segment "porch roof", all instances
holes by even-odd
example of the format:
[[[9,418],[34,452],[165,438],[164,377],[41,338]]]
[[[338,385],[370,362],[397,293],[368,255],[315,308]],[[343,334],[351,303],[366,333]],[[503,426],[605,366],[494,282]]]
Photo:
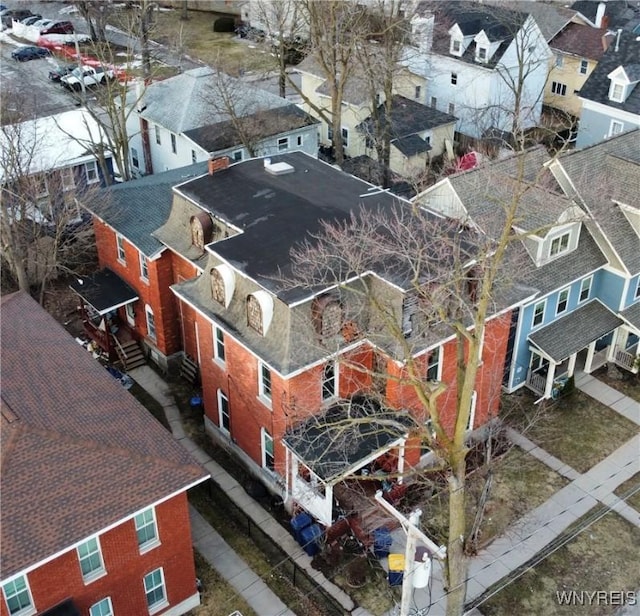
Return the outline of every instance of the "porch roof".
[[[78,277],[70,284],[70,288],[102,315],[139,299],[137,292],[109,268],[105,268],[88,276]]]
[[[530,341],[554,361],[559,363],[570,356],[580,351],[591,343],[616,329],[623,321],[603,304],[598,299],[594,299],[576,310],[528,336]]]
[[[629,324],[635,328],[640,330],[640,302],[636,302],[621,312],[620,314]]]
[[[319,478],[326,483],[331,483],[355,470],[378,452],[382,454],[405,438],[413,420],[406,412],[383,408],[375,399],[357,396],[350,400],[335,404],[322,415],[310,418],[286,433],[283,439],[284,445]]]

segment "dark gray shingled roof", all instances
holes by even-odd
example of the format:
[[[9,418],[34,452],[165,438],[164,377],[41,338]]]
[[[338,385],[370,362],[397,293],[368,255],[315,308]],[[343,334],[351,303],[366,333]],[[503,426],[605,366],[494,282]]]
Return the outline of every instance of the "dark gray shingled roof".
[[[636,328],[640,330],[640,301],[636,302],[620,313],[620,314],[626,321]]]
[[[595,299],[545,327],[529,335],[529,340],[555,361],[560,362],[584,348],[590,343],[615,330],[623,321],[597,299]]]
[[[609,92],[611,81],[607,76],[616,69],[621,66],[635,74],[637,64],[640,57],[640,37],[632,32],[621,31],[618,44],[617,37],[612,41],[607,50],[600,59],[596,67],[584,84],[578,94],[583,98],[634,114],[640,114],[640,84],[635,85],[625,101],[620,103],[609,100]]]
[[[637,9],[633,6],[634,2],[627,0],[605,0],[605,15],[607,19],[607,24],[609,28],[613,28],[624,27],[637,13]],[[578,12],[595,24],[596,17],[598,6],[600,2],[597,0],[577,0],[569,8]]]
[[[115,309],[138,299],[138,293],[108,267],[87,276],[78,277],[69,284],[70,288],[91,305],[99,314],[103,315]]]
[[[172,187],[189,179],[207,173],[207,162],[197,164],[147,176],[137,180],[114,185],[106,189],[107,199],[98,206],[87,205],[87,209],[116,230],[133,244],[147,257],[151,257],[164,248],[163,244],[150,234],[157,229],[165,222],[169,215],[173,196]]]
[[[640,130],[633,130],[585,148],[561,155],[558,160],[587,206],[591,211],[611,244],[631,274],[640,273],[640,236],[630,223],[619,206],[610,200],[614,199],[637,209],[640,190]]]

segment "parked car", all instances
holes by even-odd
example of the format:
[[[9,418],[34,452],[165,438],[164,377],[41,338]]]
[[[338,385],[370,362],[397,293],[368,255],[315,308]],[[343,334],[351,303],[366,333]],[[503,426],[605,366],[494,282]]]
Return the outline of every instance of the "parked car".
[[[41,29],[39,28],[44,28],[53,23],[55,21],[47,18],[38,20],[32,24],[31,23],[32,26]]]
[[[108,80],[115,78],[114,72],[110,69],[105,69],[102,67],[92,67],[84,64],[83,66],[74,68],[71,72],[60,79],[60,83],[69,90],[78,91],[82,90],[82,82],[87,87],[102,84],[106,84]]]
[[[72,34],[74,30],[73,24],[69,21],[57,21],[45,27],[40,29],[40,35],[55,34]]]
[[[11,57],[15,60],[20,61],[26,61],[43,57],[50,56],[51,54],[50,50],[42,47],[32,46],[23,46],[15,50],[11,53]]]
[[[48,77],[51,81],[60,82],[61,78],[70,73],[76,68],[76,64],[56,64],[49,70]]]
[[[23,25],[27,26],[31,25],[37,21],[42,19],[42,15],[33,15],[31,16],[26,18],[20,21]]]
[[[3,24],[9,29],[12,25],[13,20],[19,21],[33,15],[31,11],[27,9],[8,9],[3,12],[1,19]]]

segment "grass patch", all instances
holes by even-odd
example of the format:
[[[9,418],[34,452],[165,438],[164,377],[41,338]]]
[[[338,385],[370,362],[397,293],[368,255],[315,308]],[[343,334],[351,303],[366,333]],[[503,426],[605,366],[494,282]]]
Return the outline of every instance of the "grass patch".
[[[640,471],[618,487],[614,492],[618,497],[625,499],[628,505],[640,512]]]
[[[494,462],[492,486],[486,505],[476,549],[480,549],[489,543],[496,537],[504,533],[506,529],[520,517],[540,505],[569,482],[518,447],[512,447],[502,458]],[[446,544],[448,520],[448,491],[444,489],[420,504],[426,532],[435,537],[437,542]],[[471,530],[476,514],[477,506],[486,482],[487,475],[485,469],[479,469],[468,476],[467,482],[466,519],[467,529]]]
[[[146,407],[149,412],[169,431],[171,430],[166,418],[162,405],[137,383],[134,383],[129,391],[142,405]]]
[[[616,608],[605,605],[559,605],[556,593],[566,591],[595,591],[599,590],[636,591],[640,586],[640,570],[637,566],[637,546],[640,542],[640,530],[613,512],[609,512],[570,541],[478,607],[485,616],[502,616],[506,614],[526,614],[530,616],[570,616],[576,614],[587,616],[602,616],[614,614]],[[568,529],[566,536],[579,527],[601,508],[596,508]]]
[[[208,563],[198,551],[194,550],[196,574],[203,584],[203,591],[201,595],[201,605],[190,612],[194,616],[227,616],[235,610],[240,611],[243,616],[258,616],[232,586],[225,581]]]
[[[535,443],[579,472],[584,473],[601,461],[636,434],[639,429],[637,425],[579,390],[575,390],[570,394],[552,402],[544,402],[537,407],[526,403],[533,401],[533,396],[525,394],[516,397],[516,400],[509,400],[510,396],[506,396],[503,412],[506,421],[522,432]]]
[[[620,369],[613,365],[610,366],[601,368],[593,373],[594,377],[634,400],[640,402],[640,376],[632,374]]]

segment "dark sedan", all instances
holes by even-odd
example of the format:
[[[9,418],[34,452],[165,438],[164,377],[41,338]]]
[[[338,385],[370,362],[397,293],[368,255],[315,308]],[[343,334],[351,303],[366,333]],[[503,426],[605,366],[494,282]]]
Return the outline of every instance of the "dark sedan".
[[[50,56],[51,52],[45,48],[33,46],[24,46],[15,50],[11,53],[11,57],[15,60],[20,61],[26,61],[43,57]]]
[[[76,65],[74,64],[61,64],[53,67],[49,70],[48,77],[51,81],[59,82],[62,77],[72,72]]]

